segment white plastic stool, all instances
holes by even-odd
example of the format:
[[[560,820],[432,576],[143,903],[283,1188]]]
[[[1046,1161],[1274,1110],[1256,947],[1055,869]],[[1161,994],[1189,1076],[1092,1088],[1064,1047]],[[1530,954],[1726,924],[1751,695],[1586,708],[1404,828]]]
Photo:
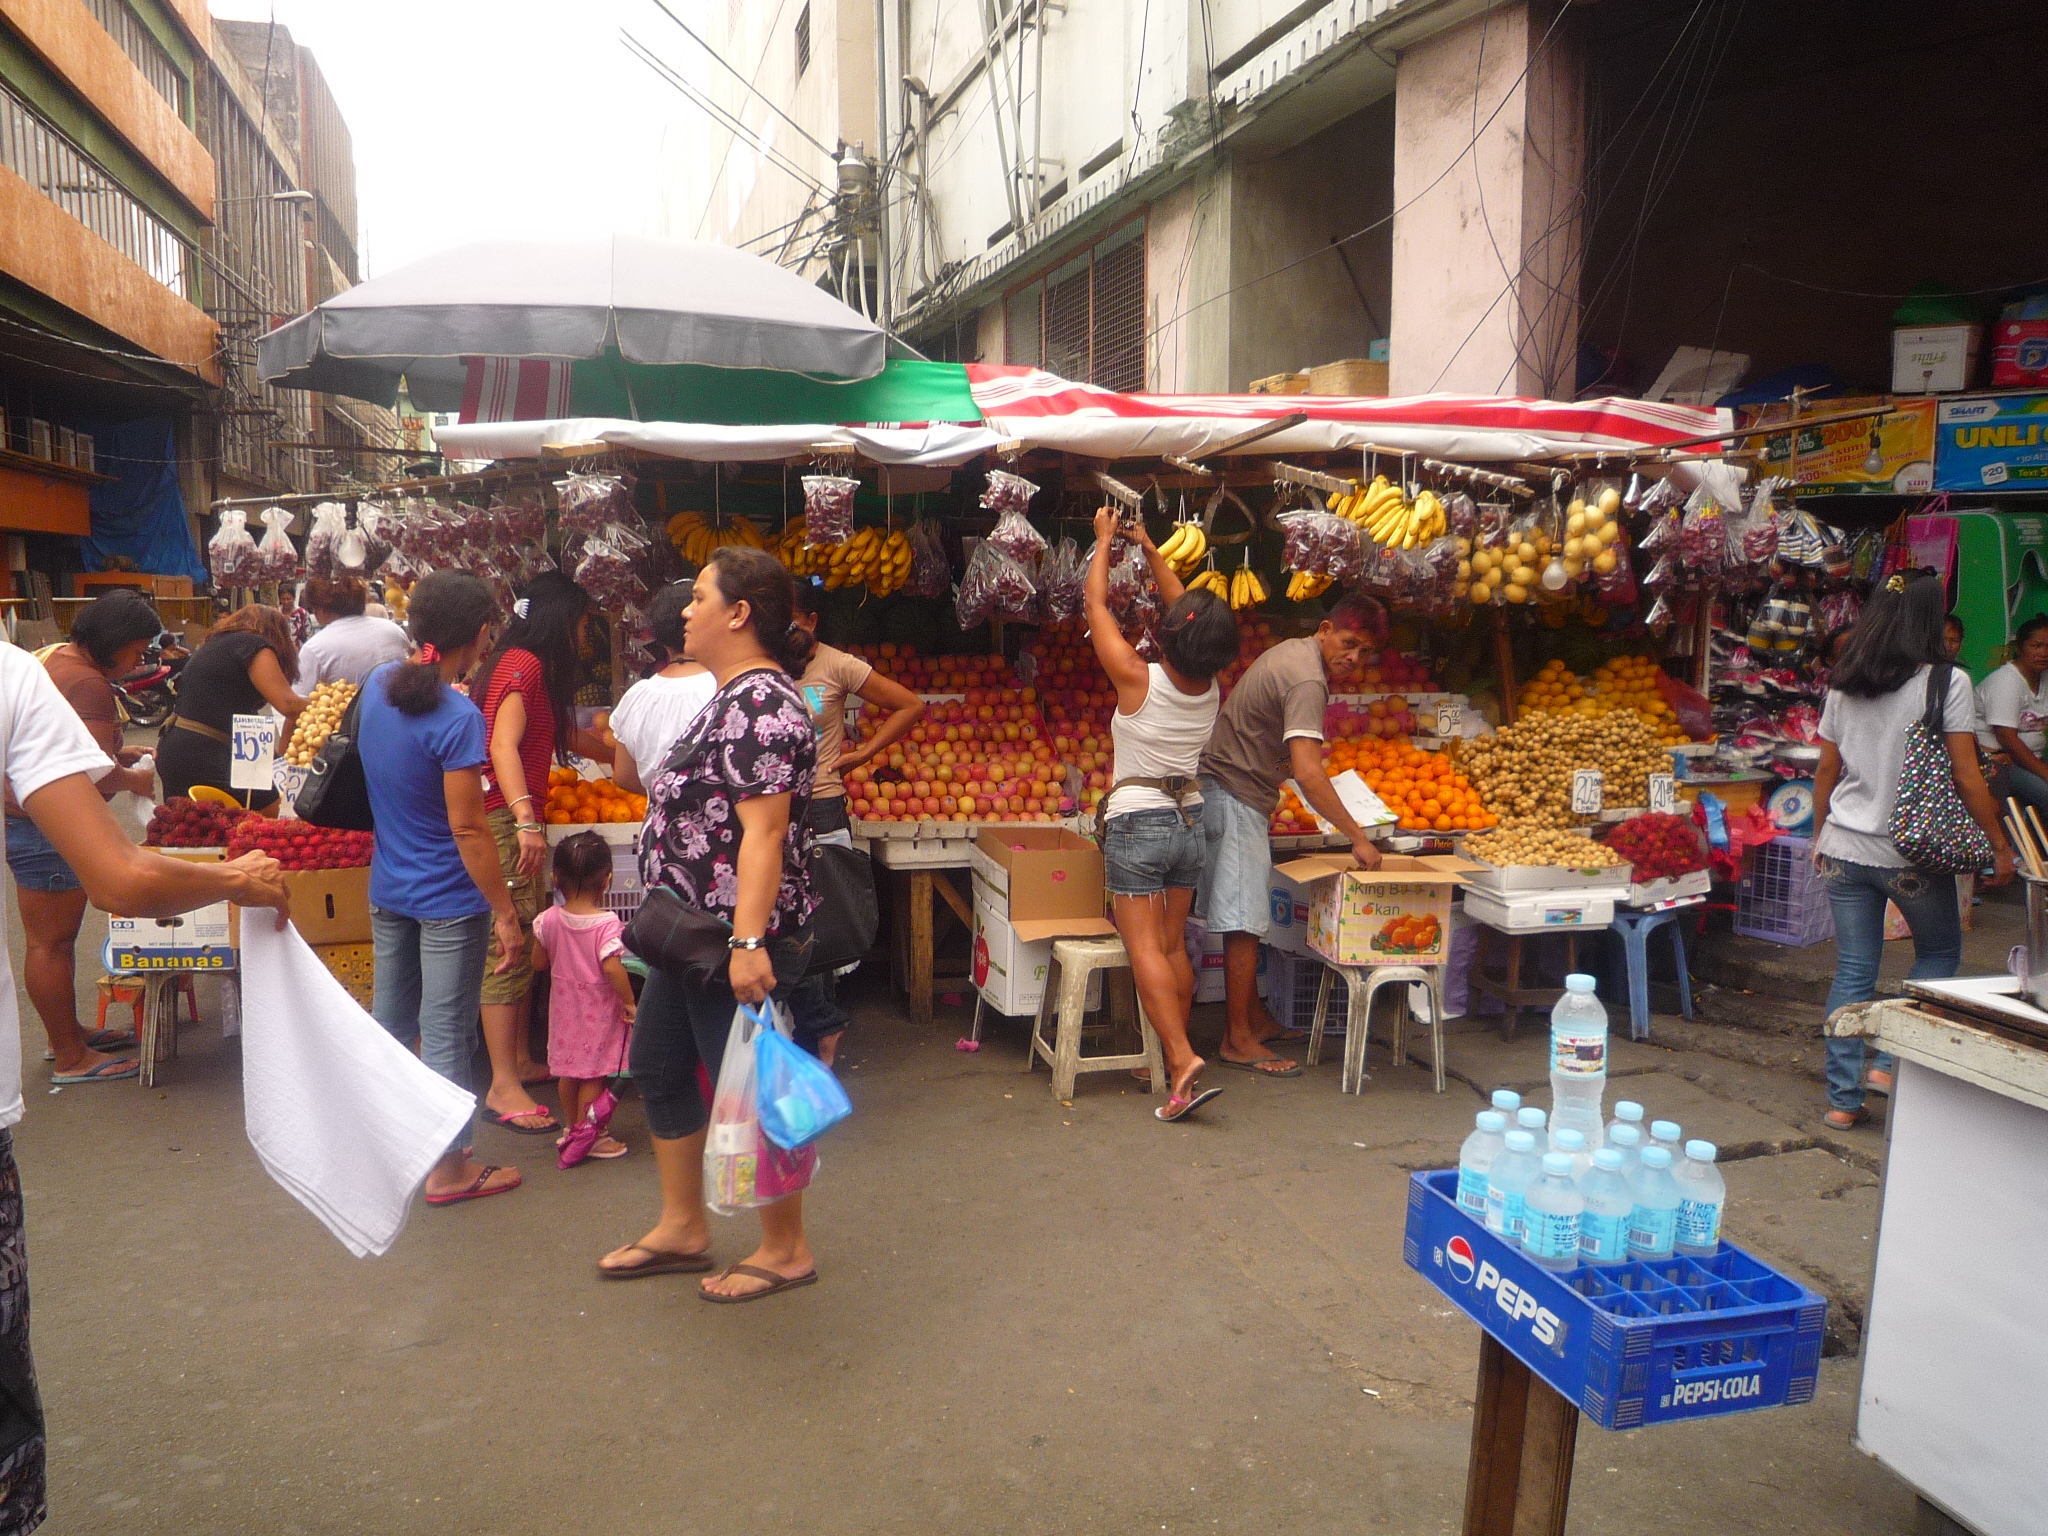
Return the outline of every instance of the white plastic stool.
[[[1371,1010],[1375,994],[1383,986],[1399,986],[1392,1047],[1395,1063],[1405,1062],[1405,1036],[1410,1014],[1407,986],[1420,983],[1428,988],[1435,1091],[1440,1094],[1445,1091],[1442,965],[1389,965],[1366,967],[1345,966],[1325,961],[1326,970],[1319,988],[1306,1061],[1311,1067],[1319,1062],[1334,974],[1342,977],[1347,987],[1348,1003],[1345,1054],[1339,1089],[1344,1092],[1363,1092]]]
[[[1152,1093],[1165,1092],[1168,1085],[1159,1041],[1139,1001],[1138,1010],[1143,1047],[1140,1054],[1081,1057],[1080,1046],[1088,987],[1094,971],[1128,968],[1128,956],[1120,938],[1055,939],[1042,998],[1035,1016],[1025,1066],[1029,1074],[1041,1055],[1052,1068],[1054,1097],[1071,1101],[1078,1073],[1143,1067],[1149,1070]],[[1057,1010],[1054,1042],[1048,1046],[1044,1035],[1048,1012]]]

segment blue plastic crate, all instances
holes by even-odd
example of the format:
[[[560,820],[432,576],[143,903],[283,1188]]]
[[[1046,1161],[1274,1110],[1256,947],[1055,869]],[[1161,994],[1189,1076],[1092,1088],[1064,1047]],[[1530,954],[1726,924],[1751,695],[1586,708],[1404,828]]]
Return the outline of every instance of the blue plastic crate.
[[[1549,1271],[1485,1229],[1455,1205],[1456,1170],[1412,1174],[1404,1247],[1405,1260],[1586,1416],[1611,1430],[1808,1402],[1815,1393],[1827,1301],[1726,1242],[1711,1258]]]

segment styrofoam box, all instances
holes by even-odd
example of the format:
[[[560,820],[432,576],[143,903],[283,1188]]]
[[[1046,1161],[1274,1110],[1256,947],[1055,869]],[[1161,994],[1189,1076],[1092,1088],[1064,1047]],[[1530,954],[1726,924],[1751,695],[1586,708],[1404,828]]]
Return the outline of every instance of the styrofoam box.
[[[1631,883],[1626,904],[1633,907],[1645,907],[1687,896],[1706,894],[1710,890],[1712,879],[1710,871],[1700,870],[1682,876]]]
[[[1006,1016],[1035,1016],[1042,1002],[1055,939],[1028,944],[1020,940],[1011,925],[992,903],[987,887],[979,880],[973,881],[975,928],[971,961],[973,985],[990,1008]],[[1084,1006],[1091,1010],[1101,1007],[1103,971],[1092,974]]]
[[[1596,929],[1611,925],[1615,906],[1613,894],[1580,890],[1554,890],[1496,896],[1469,889],[1465,893],[1464,904],[1467,915],[1503,933],[1543,933],[1571,929]]]
[[[1186,948],[1195,976],[1195,1003],[1219,1003],[1225,1001],[1224,940],[1221,935],[1212,935],[1198,922],[1190,922],[1186,934]],[[1267,996],[1266,948],[1262,944],[1256,984],[1257,996]]]
[[[1892,392],[1910,394],[1959,391],[1968,388],[1973,377],[1983,329],[1978,325],[1961,324],[1935,327],[1898,327],[1894,331]]]
[[[1466,887],[1467,893],[1476,890],[1499,896],[1527,892],[1587,891],[1625,893],[1632,883],[1632,866],[1626,863],[1609,867],[1579,870],[1547,866],[1494,866],[1481,859],[1472,858],[1482,868],[1468,877]]]

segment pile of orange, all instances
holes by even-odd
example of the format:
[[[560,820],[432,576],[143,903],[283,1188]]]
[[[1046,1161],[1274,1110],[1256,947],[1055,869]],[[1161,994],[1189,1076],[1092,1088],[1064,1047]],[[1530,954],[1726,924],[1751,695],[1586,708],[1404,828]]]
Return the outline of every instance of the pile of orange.
[[[558,766],[550,769],[545,821],[552,825],[580,825],[596,823],[635,823],[644,819],[647,803],[645,795],[630,795],[609,779],[582,779],[575,770]]]
[[[1400,829],[1412,831],[1456,831],[1488,829],[1499,825],[1499,817],[1487,809],[1482,799],[1447,755],[1422,751],[1406,740],[1340,740],[1330,746],[1327,769],[1334,775],[1354,768],[1397,818]]]

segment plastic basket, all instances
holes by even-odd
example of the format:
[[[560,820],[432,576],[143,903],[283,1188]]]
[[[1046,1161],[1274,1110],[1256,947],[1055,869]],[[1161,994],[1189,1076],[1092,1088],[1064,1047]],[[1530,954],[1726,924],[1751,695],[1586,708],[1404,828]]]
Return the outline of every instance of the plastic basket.
[[[1326,968],[1315,956],[1270,949],[1267,959],[1266,1006],[1273,1018],[1285,1028],[1307,1031],[1312,1027],[1319,988]],[[1333,995],[1331,1015],[1325,1030],[1326,1035],[1343,1036],[1348,1016],[1341,987]]]
[[[1812,867],[1812,839],[1782,835],[1750,852],[1750,871],[1739,881],[1734,929],[1736,934],[1800,948],[1835,937],[1835,925],[1824,878]]]
[[[1404,1244],[1404,1259],[1557,1391],[1605,1429],[1621,1429],[1808,1402],[1815,1393],[1826,1315],[1826,1300],[1728,1243],[1711,1256],[1550,1272],[1476,1222],[1456,1204],[1457,1169],[1412,1174]]]

